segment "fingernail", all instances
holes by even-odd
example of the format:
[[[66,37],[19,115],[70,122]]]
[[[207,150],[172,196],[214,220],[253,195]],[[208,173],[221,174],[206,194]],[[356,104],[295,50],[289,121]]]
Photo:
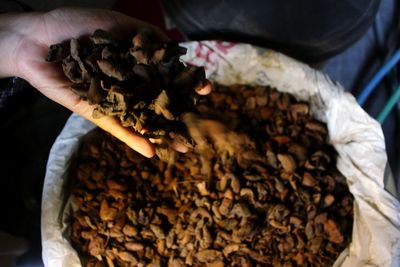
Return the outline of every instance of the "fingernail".
[[[212,84],[208,81],[206,81],[205,85],[200,89],[196,91],[199,95],[205,95],[209,94],[212,90]]]
[[[188,147],[181,143],[176,141],[174,141],[172,145],[172,146],[174,149],[175,150],[178,152],[184,153],[188,152],[189,148],[188,150]]]

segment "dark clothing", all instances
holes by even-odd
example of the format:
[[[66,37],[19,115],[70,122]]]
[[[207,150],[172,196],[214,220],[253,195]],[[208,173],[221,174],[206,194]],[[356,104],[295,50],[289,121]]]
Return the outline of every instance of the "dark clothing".
[[[373,21],[379,6],[379,0],[271,0],[234,0],[226,1],[204,0],[200,1],[194,0],[163,0],[162,4],[166,14],[178,28],[192,40],[215,39],[250,43],[265,47],[272,48],[309,63],[316,63],[324,61],[342,51],[358,40],[366,31]]]
[[[5,108],[9,103],[13,96],[22,91],[27,86],[27,82],[21,79],[16,77],[11,77],[13,78],[1,79],[0,82],[0,109]]]
[[[7,103],[13,95],[15,95],[19,92],[24,88],[25,88],[27,83],[24,81],[15,77],[11,77],[13,78],[0,79],[0,109],[5,108]],[[27,11],[30,9],[17,1],[2,0],[0,3],[0,13],[11,12],[18,12]]]

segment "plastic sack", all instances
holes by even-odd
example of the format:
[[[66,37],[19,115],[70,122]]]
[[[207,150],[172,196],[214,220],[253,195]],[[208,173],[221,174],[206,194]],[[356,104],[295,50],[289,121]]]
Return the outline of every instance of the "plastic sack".
[[[354,220],[352,241],[335,262],[334,266],[393,266],[400,266],[400,202],[384,189],[384,176],[387,159],[383,134],[379,123],[367,115],[351,94],[345,92],[340,85],[330,80],[326,75],[282,54],[270,50],[258,48],[250,45],[211,41],[183,43],[188,49],[187,55],[182,59],[189,64],[205,66],[208,78],[223,85],[238,84],[261,85],[269,86],[294,95],[297,99],[310,102],[311,112],[314,117],[327,123],[331,143],[338,153],[337,167],[346,178],[351,192],[354,197]],[[43,260],[46,266],[51,267],[66,266],[70,267],[81,266],[78,256],[64,235],[67,227],[68,210],[65,206],[64,186],[68,177],[68,169],[72,157],[77,150],[81,138],[95,126],[76,115],[72,115],[54,144],[50,152],[43,191],[42,206],[42,236]]]

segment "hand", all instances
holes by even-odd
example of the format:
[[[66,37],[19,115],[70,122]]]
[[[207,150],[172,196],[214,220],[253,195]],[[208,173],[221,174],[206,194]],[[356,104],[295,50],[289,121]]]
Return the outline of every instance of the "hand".
[[[0,25],[4,26],[0,30],[0,55],[4,61],[0,67],[0,77],[17,76],[26,80],[47,97],[89,120],[118,138],[132,148],[145,156],[150,157],[154,156],[154,148],[148,139],[128,128],[124,128],[116,118],[107,116],[97,119],[92,118],[93,107],[85,101],[79,99],[69,88],[70,82],[63,74],[60,66],[56,66],[45,61],[50,45],[81,36],[90,34],[99,28],[116,33],[129,36],[137,29],[143,27],[152,28],[161,41],[167,41],[166,36],[157,28],[146,23],[113,11],[76,8],[63,8],[44,13],[5,14],[0,16]],[[208,94],[211,90],[211,85],[207,84],[198,94]]]

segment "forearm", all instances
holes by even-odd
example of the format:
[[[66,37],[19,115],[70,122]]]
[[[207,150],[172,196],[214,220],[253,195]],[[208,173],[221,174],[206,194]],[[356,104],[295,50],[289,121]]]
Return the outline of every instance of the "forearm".
[[[0,15],[0,78],[4,78],[14,76],[21,76],[18,61],[17,63],[18,54],[20,51],[21,45],[24,39],[29,37],[33,32],[34,27],[37,22],[37,13],[5,13]]]

